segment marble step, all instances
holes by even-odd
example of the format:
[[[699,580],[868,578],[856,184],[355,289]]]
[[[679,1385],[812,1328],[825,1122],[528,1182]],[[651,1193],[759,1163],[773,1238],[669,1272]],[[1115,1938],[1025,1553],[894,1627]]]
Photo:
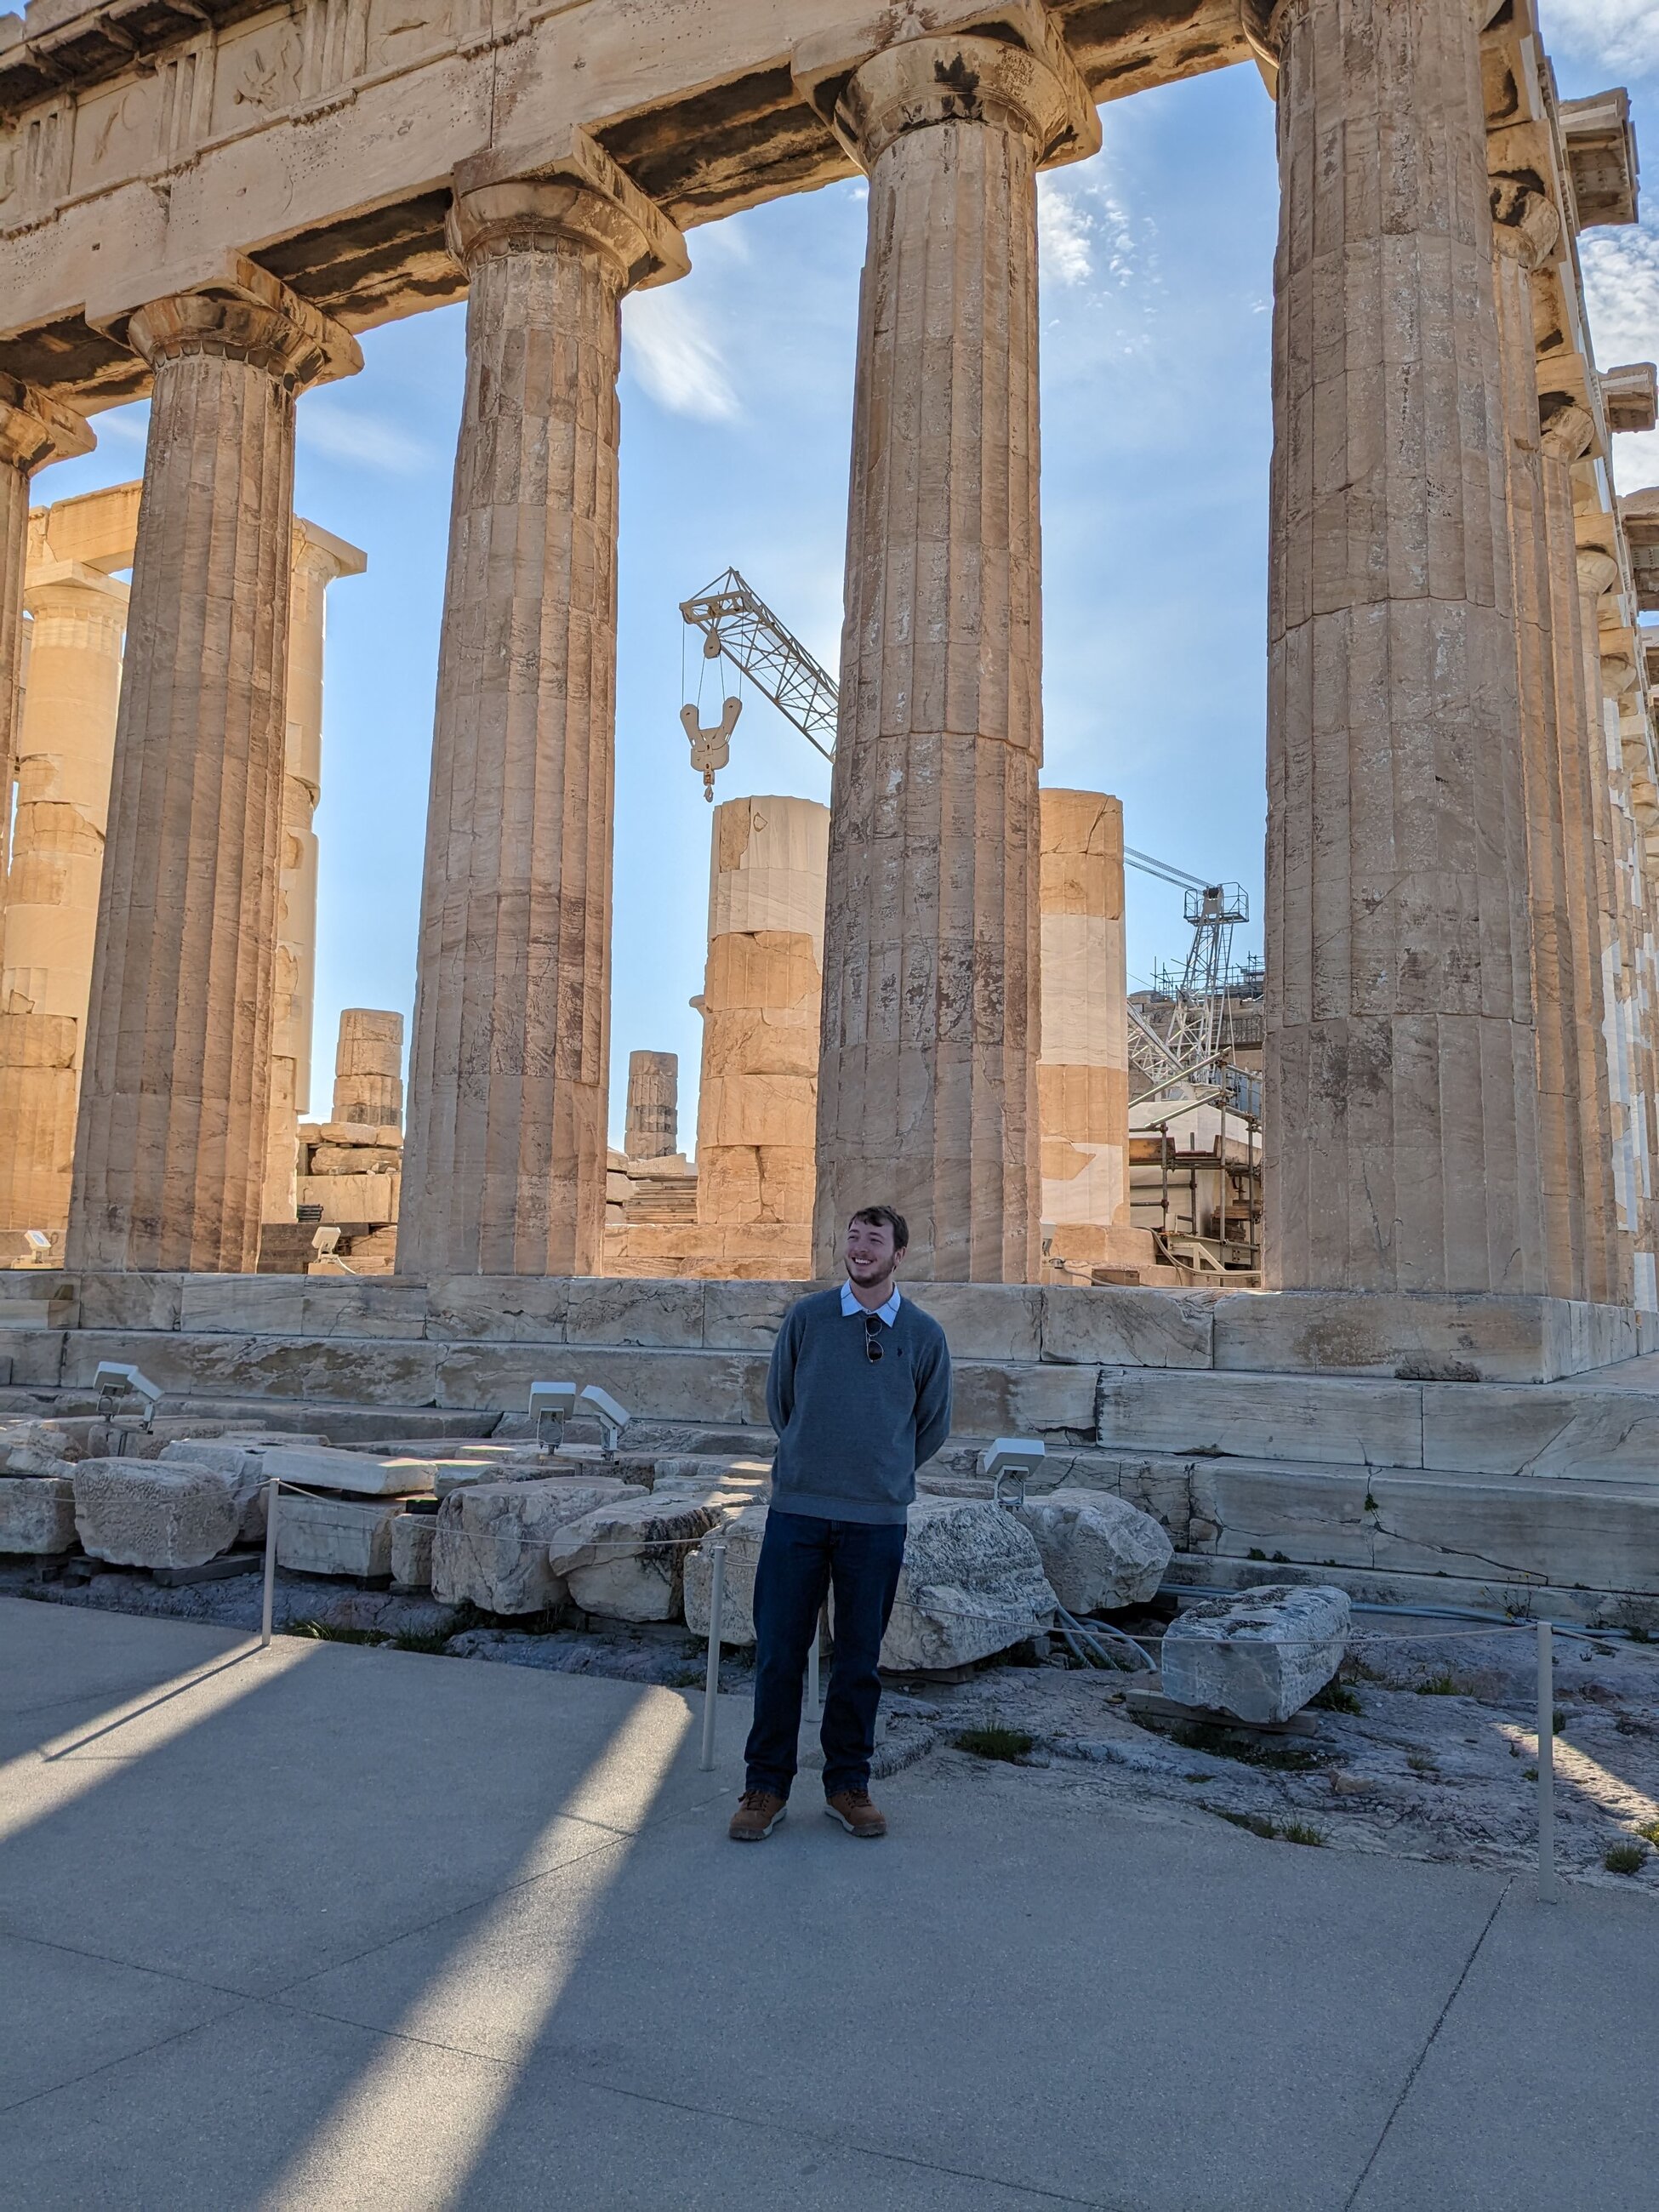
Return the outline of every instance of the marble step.
[[[1068,1479],[1111,1489],[1164,1523],[1181,1553],[1200,1557],[1371,1571],[1474,1578],[1499,1591],[1538,1582],[1605,1592],[1659,1595],[1659,1470],[1614,1480],[1489,1477],[1436,1470],[1364,1469],[1280,1460],[1183,1458],[1091,1453],[1080,1455]]]

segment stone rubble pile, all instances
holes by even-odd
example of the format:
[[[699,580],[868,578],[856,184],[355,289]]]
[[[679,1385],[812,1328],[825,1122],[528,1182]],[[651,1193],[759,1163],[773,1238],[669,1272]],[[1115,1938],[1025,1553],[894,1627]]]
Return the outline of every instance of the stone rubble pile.
[[[507,1618],[574,1611],[621,1622],[684,1625],[700,1637],[708,1631],[714,1534],[726,1546],[722,1642],[753,1644],[753,1588],[769,1506],[770,1465],[755,1455],[708,1450],[603,1455],[578,1447],[546,1454],[528,1440],[405,1448],[340,1447],[294,1434],[237,1431],[167,1438],[153,1457],[108,1456],[104,1423],[0,1422],[0,1553],[51,1559],[81,1548],[108,1565],[175,1571],[199,1568],[264,1540],[268,1481],[283,1483],[275,1539],[277,1565],[296,1573],[377,1583]],[[1158,1585],[1171,1551],[1160,1524],[1109,1493],[1077,1490],[1029,1501],[1013,1512],[984,1497],[919,1497],[883,1664],[894,1671],[950,1670],[994,1655],[1048,1629],[1058,1601],[1078,1613],[1141,1602]]]

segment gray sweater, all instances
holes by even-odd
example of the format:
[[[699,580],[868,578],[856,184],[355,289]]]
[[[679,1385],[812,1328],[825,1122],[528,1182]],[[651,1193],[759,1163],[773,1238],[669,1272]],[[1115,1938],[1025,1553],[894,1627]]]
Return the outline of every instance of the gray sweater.
[[[838,1289],[806,1296],[788,1310],[775,1345],[768,1382],[768,1412],[779,1439],[773,1478],[773,1504],[780,1510],[819,1518],[902,1524],[914,1496],[915,1469],[939,1449],[951,1426],[951,1368],[945,1333],[935,1320],[903,1297],[892,1325],[879,1325],[880,1362],[867,1358],[864,1315],[844,1316]]]

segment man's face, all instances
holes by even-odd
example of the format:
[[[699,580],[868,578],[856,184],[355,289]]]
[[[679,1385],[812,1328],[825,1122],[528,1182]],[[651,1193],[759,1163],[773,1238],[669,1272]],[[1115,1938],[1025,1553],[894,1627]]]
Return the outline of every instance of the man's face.
[[[890,1224],[854,1221],[848,1224],[845,1243],[846,1266],[850,1280],[862,1287],[873,1285],[892,1273],[897,1256]]]

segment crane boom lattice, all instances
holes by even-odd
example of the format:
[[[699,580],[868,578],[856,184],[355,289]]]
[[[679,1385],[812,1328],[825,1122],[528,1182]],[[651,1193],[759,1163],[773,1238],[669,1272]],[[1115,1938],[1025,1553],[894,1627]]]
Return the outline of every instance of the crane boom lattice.
[[[714,660],[723,655],[744,674],[827,760],[833,760],[838,702],[837,684],[759,597],[733,567],[702,591],[680,605],[685,623],[703,632],[705,657]]]

